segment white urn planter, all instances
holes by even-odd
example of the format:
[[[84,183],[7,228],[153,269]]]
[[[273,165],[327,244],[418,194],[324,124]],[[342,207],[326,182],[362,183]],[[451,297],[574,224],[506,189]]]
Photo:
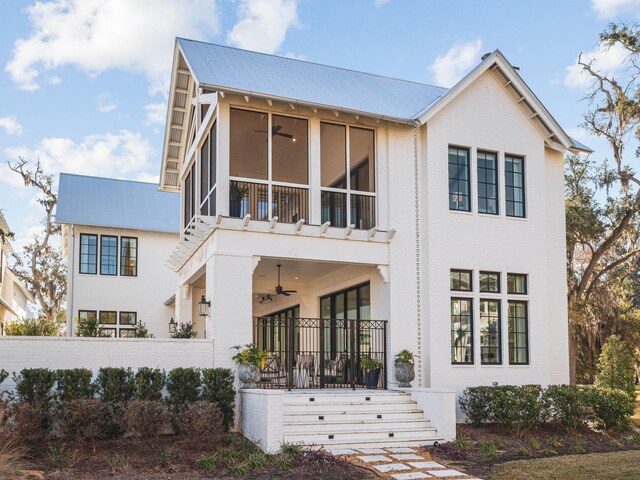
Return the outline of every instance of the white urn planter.
[[[398,382],[398,386],[404,388],[411,387],[410,382],[415,379],[415,372],[413,363],[395,363],[395,377]]]
[[[239,380],[242,382],[243,386],[242,388],[256,388],[256,384],[260,379],[260,370],[258,366],[251,364],[238,364],[238,372]]]

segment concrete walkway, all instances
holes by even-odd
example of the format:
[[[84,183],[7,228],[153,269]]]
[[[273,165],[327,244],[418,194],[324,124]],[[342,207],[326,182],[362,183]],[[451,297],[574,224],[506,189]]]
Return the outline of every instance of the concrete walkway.
[[[334,455],[339,456],[352,463],[375,470],[383,478],[397,480],[428,479],[444,478],[454,480],[481,480],[476,477],[470,476],[462,472],[452,469],[426,458],[420,454],[415,449],[407,447],[389,448],[363,448],[357,449],[324,447],[324,449]]]

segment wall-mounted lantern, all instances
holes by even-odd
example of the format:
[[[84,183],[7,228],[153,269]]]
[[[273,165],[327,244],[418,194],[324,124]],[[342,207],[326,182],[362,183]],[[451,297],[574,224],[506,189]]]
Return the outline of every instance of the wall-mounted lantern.
[[[173,316],[170,320],[169,325],[169,333],[172,334],[176,333],[177,327],[177,323],[175,322]]]
[[[206,300],[204,295],[202,295],[200,300],[198,304],[198,312],[199,316],[205,317],[209,315],[209,311],[211,304],[211,302]]]

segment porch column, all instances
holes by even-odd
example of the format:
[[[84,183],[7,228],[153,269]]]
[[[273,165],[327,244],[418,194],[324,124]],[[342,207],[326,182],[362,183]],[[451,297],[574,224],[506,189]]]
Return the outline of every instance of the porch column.
[[[174,321],[179,325],[181,323],[191,323],[193,319],[192,318],[193,309],[192,294],[191,287],[187,284],[179,286],[176,290],[175,295],[175,314]]]
[[[214,343],[214,367],[219,367],[236,369],[231,357],[236,353],[231,348],[236,345],[243,345],[252,342],[252,279],[254,267],[254,260],[252,255],[221,253],[214,253],[206,263],[206,298],[211,301],[210,314],[207,321],[210,326],[206,331],[210,333]]]

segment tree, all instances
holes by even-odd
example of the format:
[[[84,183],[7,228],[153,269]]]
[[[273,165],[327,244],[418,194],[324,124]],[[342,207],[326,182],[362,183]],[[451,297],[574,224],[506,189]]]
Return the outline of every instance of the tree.
[[[597,372],[595,380],[595,386],[600,387],[621,389],[635,396],[635,378],[634,359],[626,343],[617,335],[612,335],[607,340],[598,359]]]
[[[607,334],[615,333],[616,327],[611,325],[623,316],[634,315],[631,325],[637,324],[637,316],[628,302],[629,285],[627,277],[640,252],[638,229],[640,214],[640,178],[624,156],[625,148],[632,137],[640,140],[640,31],[637,25],[610,24],[600,36],[600,44],[605,50],[617,45],[628,53],[620,74],[616,77],[598,69],[594,61],[583,61],[581,56],[577,62],[593,80],[593,86],[586,98],[590,108],[584,116],[584,126],[590,133],[606,140],[611,149],[612,169],[607,162],[599,166],[588,162],[582,163],[574,157],[568,157],[566,171],[567,187],[567,251],[569,280],[570,362],[571,381],[575,383],[581,348],[585,343],[593,355],[597,350],[596,339],[602,344]],[[597,202],[597,193],[605,193],[606,200]]]
[[[56,336],[59,332],[59,325],[43,317],[38,318],[24,318],[12,321],[6,324],[4,328],[5,335],[12,336]]]
[[[34,236],[33,241],[24,248],[24,252],[16,256],[16,261],[14,269],[16,275],[25,285],[37,301],[43,317],[52,322],[59,322],[64,319],[60,317],[64,311],[62,306],[66,298],[66,267],[61,250],[51,245],[51,238],[60,234],[60,226],[54,222],[54,211],[57,204],[57,195],[53,189],[53,176],[45,174],[38,159],[33,169],[24,158],[19,157],[19,161],[14,164],[8,162],[9,168],[21,176],[26,187],[34,187],[38,193],[37,201],[45,210],[42,234]]]

